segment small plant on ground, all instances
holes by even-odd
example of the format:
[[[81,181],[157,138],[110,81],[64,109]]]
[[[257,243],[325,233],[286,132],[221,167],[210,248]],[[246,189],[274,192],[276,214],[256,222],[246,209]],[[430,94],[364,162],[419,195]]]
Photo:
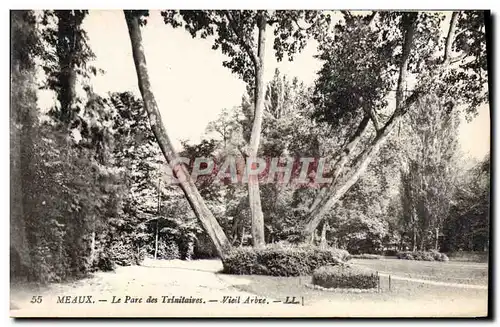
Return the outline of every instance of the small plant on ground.
[[[315,270],[312,276],[312,284],[327,288],[339,288],[362,289],[369,289],[376,288],[378,284],[378,277],[374,272],[361,267],[344,264],[331,266],[324,266]]]

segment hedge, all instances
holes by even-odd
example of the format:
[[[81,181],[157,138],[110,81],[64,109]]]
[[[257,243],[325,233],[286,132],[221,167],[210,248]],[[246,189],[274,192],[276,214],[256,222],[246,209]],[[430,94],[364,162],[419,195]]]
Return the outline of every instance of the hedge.
[[[358,259],[381,259],[382,256],[381,255],[373,254],[358,254],[354,255],[351,255],[351,258]]]
[[[433,250],[435,251],[409,251],[401,252],[397,253],[397,259],[410,260],[433,261],[449,261],[449,258],[443,253]]]
[[[337,265],[349,259],[349,253],[345,250],[329,248],[324,249],[316,246],[306,245],[285,246],[278,244],[270,244],[262,248],[242,247],[233,249],[228,252],[223,262],[223,273],[236,274],[283,276],[293,276],[310,275],[316,268],[326,265]]]
[[[313,272],[312,279],[312,284],[327,288],[371,289],[378,287],[378,276],[372,271],[356,266],[341,264],[342,265],[328,266],[324,266],[317,269]]]

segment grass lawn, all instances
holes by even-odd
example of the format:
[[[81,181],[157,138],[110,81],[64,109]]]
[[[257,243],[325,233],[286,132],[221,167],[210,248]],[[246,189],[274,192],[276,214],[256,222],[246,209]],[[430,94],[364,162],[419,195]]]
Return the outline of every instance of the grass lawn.
[[[391,290],[389,290],[388,277],[381,277],[381,293],[337,293],[311,289],[305,286],[311,282],[311,276],[293,277],[282,277],[251,275],[243,275],[238,277],[242,277],[247,282],[232,286],[240,290],[276,299],[282,299],[287,296],[304,297],[306,300],[306,304],[323,300],[326,298],[365,302],[368,301],[381,301],[410,300],[414,299],[435,301],[440,299],[461,298],[463,299],[487,297],[487,290],[466,289],[432,285],[401,280],[391,280]],[[223,274],[220,278],[224,280]]]
[[[488,285],[488,265],[484,263],[454,262],[413,261],[411,260],[389,259],[370,260],[368,259],[352,259],[350,263],[373,269],[380,272],[404,277],[420,279],[425,279],[443,282],[471,284],[484,285]]]
[[[461,303],[465,306],[470,300],[486,301],[488,294],[486,289],[470,289],[447,286],[426,284],[413,281],[399,280],[392,279],[390,291],[388,277],[381,276],[381,291],[373,293],[335,293],[308,288],[305,284],[310,284],[311,276],[291,277],[281,277],[253,275],[234,276],[240,278],[246,282],[233,285],[237,289],[259,295],[277,299],[281,299],[287,296],[304,297],[306,304],[327,300],[332,302],[343,301],[365,303],[398,302],[427,301],[435,303],[442,301],[449,303]],[[454,283],[487,284],[487,265],[482,265],[463,263],[413,261],[394,259],[371,260],[367,259],[352,259],[351,263],[374,269],[396,276],[424,279]],[[229,275],[217,274],[222,279],[230,279]]]

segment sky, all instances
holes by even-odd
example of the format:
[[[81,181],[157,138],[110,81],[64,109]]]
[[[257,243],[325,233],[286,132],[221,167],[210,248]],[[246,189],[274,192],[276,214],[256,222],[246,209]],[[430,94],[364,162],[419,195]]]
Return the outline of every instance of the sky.
[[[182,28],[174,29],[164,24],[159,11],[151,11],[147,26],[142,29],[144,46],[152,87],[166,128],[176,147],[180,147],[180,140],[190,140],[195,143],[202,138],[208,122],[215,119],[222,109],[238,106],[245,91],[245,83],[221,64],[226,57],[218,50],[212,50],[212,39],[193,39],[189,33]],[[126,23],[122,11],[114,10],[92,10],[84,22],[84,28],[88,34],[90,45],[97,57],[95,64],[106,72],[102,75],[95,77],[93,83],[94,91],[103,94],[110,91],[131,91],[139,95],[137,80]],[[272,33],[267,36],[264,80],[269,81],[278,67],[282,73],[297,78],[307,84],[312,84],[316,77],[316,73],[321,67],[321,62],[313,57],[316,53],[316,44],[312,42],[290,62],[286,60],[278,63],[274,56],[272,46]],[[490,150],[490,126],[489,107],[485,105],[480,108],[478,116],[470,123],[462,122],[459,133],[463,150],[471,156],[480,159]]]

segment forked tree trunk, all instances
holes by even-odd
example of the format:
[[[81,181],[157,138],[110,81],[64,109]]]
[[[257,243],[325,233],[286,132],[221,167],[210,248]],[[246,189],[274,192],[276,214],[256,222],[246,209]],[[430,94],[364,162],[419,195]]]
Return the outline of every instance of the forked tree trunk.
[[[341,173],[349,159],[350,155],[356,147],[364,134],[368,128],[368,124],[370,120],[369,116],[365,116],[359,125],[356,131],[348,142],[341,151],[340,156],[333,168],[332,180],[332,184],[336,182]],[[328,194],[328,187],[323,187],[318,194],[315,199],[309,210],[312,212],[324,199]]]
[[[327,191],[328,195],[315,208],[310,214],[309,218],[304,230],[306,235],[310,235],[314,232],[326,213],[330,211],[331,209],[337,202],[358,180],[366,170],[368,165],[378,152],[379,148],[385,143],[390,133],[398,123],[402,115],[396,115],[384,128],[379,135],[375,138],[364,152],[355,161],[353,165],[352,173],[348,176],[346,180],[341,183],[332,184]]]
[[[163,125],[157,104],[151,89],[140,29],[139,18],[135,12],[126,10],[124,12],[129,32],[136,71],[138,78],[138,84],[143,99],[144,105],[149,117],[150,125],[165,158],[169,164],[178,158],[178,154],[174,150],[173,146]],[[223,230],[215,218],[206,205],[196,186],[190,177],[186,168],[182,164],[171,168],[175,177],[179,180],[179,184],[189,203],[196,216],[214,244],[218,254],[223,261],[226,253],[231,246]]]
[[[264,83],[263,78],[264,68],[265,36],[267,20],[264,13],[259,17],[258,28],[258,47],[257,60],[255,64],[255,90],[254,107],[255,105],[254,117],[249,147],[249,157],[255,159],[258,154],[262,126],[264,105]],[[251,223],[252,243],[254,247],[261,247],[265,245],[264,218],[262,209],[259,185],[257,176],[253,176],[248,179],[249,205],[251,212]]]
[[[412,13],[406,16],[402,59],[399,73],[396,100],[396,108],[393,115],[381,129],[377,131],[377,135],[374,139],[367,147],[353,162],[351,172],[342,182],[333,183],[328,187],[327,194],[311,212],[304,230],[305,234],[310,236],[314,232],[324,216],[338,201],[358,180],[366,170],[369,164],[378,152],[380,148],[386,141],[390,133],[398,123],[404,113],[403,108],[403,99],[404,83],[407,77],[407,71],[409,59],[409,54],[413,40],[416,13]]]

